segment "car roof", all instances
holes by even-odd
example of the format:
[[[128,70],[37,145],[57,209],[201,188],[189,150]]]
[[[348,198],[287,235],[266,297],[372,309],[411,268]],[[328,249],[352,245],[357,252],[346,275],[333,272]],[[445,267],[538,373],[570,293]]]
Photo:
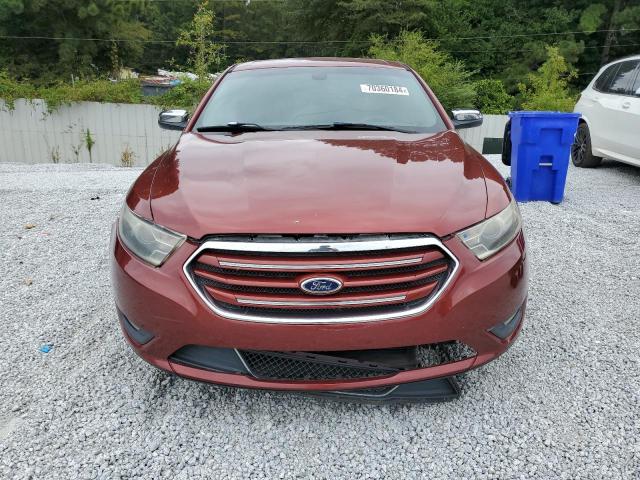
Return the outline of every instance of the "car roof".
[[[264,60],[241,63],[233,67],[233,71],[240,71],[257,69],[276,68],[303,67],[353,67],[357,66],[383,68],[395,68],[408,69],[408,67],[400,62],[375,59],[327,57],[311,57],[309,58],[290,58],[270,60]]]
[[[604,65],[601,69],[605,68],[620,62],[632,60],[640,60],[640,54],[634,54],[636,55],[632,55],[620,58],[610,62]]]

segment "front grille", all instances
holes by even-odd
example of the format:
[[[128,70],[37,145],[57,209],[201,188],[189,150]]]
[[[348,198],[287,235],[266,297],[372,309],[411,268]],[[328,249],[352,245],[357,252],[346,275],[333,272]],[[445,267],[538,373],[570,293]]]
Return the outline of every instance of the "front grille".
[[[227,239],[223,237],[205,242],[185,265],[185,273],[200,295],[216,313],[230,318],[254,321],[284,321],[296,323],[312,322],[369,321],[413,314],[427,308],[449,281],[457,267],[457,261],[436,238],[426,236],[386,235],[374,237],[320,237],[256,237]],[[316,276],[333,278],[342,283],[342,289],[325,295],[312,295],[300,288],[300,282]]]

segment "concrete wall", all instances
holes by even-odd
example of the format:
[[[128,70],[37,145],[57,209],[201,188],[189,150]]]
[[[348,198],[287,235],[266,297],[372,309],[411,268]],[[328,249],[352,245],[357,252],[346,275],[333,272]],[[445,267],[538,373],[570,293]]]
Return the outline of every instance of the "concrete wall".
[[[484,115],[483,125],[480,127],[460,130],[459,133],[466,143],[470,145],[478,151],[482,153],[483,142],[485,138],[503,138],[504,128],[508,120],[508,115]]]
[[[157,124],[158,108],[153,106],[83,102],[61,107],[53,113],[47,113],[43,101],[17,100],[14,110],[9,111],[3,103],[0,112],[0,162],[49,163],[56,161],[60,163],[92,162],[119,165],[125,151],[132,152],[135,165],[146,165],[178,140],[180,132],[161,130]],[[87,130],[95,143],[89,156],[86,139]]]
[[[88,162],[121,165],[124,152],[131,152],[135,165],[147,165],[161,153],[176,142],[180,133],[160,129],[157,124],[158,108],[150,105],[138,105],[83,102],[61,107],[53,113],[47,113],[43,101],[30,102],[23,100],[16,101],[14,110],[8,110],[0,99],[0,162],[41,163],[65,163]],[[481,153],[484,137],[501,138],[507,117],[499,115],[486,115],[482,127],[461,130],[459,135]],[[95,143],[89,155],[86,138],[87,130]]]

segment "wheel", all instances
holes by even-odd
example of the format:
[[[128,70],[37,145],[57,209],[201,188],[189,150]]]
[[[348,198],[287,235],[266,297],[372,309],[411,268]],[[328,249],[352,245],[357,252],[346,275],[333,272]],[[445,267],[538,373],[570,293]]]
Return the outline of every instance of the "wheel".
[[[575,138],[574,143],[571,148],[571,156],[573,164],[578,167],[587,168],[593,168],[599,166],[602,160],[602,158],[593,155],[589,129],[586,123],[581,123],[578,127]]]
[[[512,148],[511,135],[511,121],[509,120],[505,126],[503,137],[502,155],[501,159],[503,164],[507,166],[511,166],[511,152]]]

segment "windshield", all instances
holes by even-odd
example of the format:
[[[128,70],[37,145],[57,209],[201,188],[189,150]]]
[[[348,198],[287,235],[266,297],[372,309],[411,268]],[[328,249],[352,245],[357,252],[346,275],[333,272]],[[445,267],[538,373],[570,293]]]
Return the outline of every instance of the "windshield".
[[[360,124],[365,131],[367,125],[402,131],[432,133],[447,129],[442,119],[421,85],[412,73],[406,70],[394,68],[350,67],[291,67],[240,71],[228,73],[216,89],[196,122],[195,129],[236,123],[257,125],[266,129],[300,129],[329,126],[339,129],[347,124]]]

